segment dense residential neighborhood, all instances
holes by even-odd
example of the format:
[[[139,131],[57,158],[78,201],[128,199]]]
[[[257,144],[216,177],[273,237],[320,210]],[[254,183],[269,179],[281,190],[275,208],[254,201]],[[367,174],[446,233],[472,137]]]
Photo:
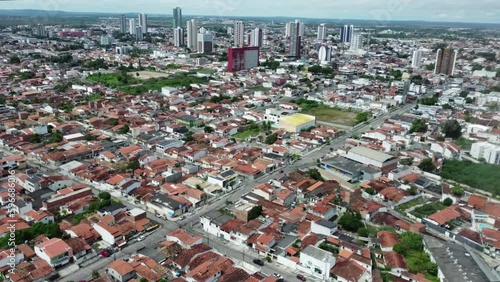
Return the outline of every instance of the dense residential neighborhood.
[[[418,32],[404,25],[391,27],[377,25],[343,26],[316,21],[255,20],[241,21],[225,17],[194,17],[183,23],[180,8],[173,9],[173,25],[163,17],[127,15],[90,16],[77,25],[63,15],[53,24],[21,24],[16,13],[0,23],[0,269],[3,281],[21,282],[34,281],[173,281],[177,282],[374,281],[500,281],[500,85],[499,28],[422,27]]]

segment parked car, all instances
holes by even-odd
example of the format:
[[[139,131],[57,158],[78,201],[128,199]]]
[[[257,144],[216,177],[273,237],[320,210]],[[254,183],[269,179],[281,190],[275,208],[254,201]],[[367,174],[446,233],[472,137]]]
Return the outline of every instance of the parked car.
[[[105,251],[101,251],[100,255],[104,257],[109,257],[110,255],[110,253],[109,252],[104,250]]]
[[[284,279],[283,278],[279,273],[274,273],[274,277],[275,276],[280,279]]]
[[[182,220],[186,219],[186,216],[182,216],[181,219]]]
[[[162,215],[158,213],[157,212],[156,217],[161,218],[162,218]]]
[[[142,235],[143,236],[138,237],[137,240],[138,241],[143,241],[146,237]]]
[[[303,275],[299,274],[297,274],[296,278],[302,281],[306,281],[306,279]]]
[[[260,259],[254,259],[253,262],[254,263],[260,266],[264,266],[264,261]]]

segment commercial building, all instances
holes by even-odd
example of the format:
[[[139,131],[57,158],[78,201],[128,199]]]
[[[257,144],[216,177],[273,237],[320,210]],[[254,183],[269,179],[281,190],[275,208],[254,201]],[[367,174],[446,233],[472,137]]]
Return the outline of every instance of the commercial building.
[[[297,113],[289,116],[284,117],[280,119],[279,128],[285,129],[286,131],[295,133],[315,126],[316,124],[316,117],[309,115]]]
[[[198,53],[209,54],[213,53],[213,35],[212,33],[207,31],[207,32],[198,34],[197,47],[197,49]]]
[[[259,47],[244,47],[240,48],[228,48],[228,72],[238,71],[242,70],[249,69],[259,66]]]
[[[142,34],[147,33],[147,15],[144,13],[142,13],[138,15],[138,21],[140,28],[141,26],[141,32],[144,33]]]
[[[177,27],[175,28],[174,29],[174,45],[177,47],[184,46],[184,31],[181,27]]]
[[[354,28],[353,25],[347,26],[349,25],[344,25],[340,30],[340,38],[341,42],[346,43],[350,42],[352,40]]]
[[[126,18],[124,14],[121,14],[119,18],[119,23],[120,33],[126,33],[126,27],[127,29],[126,24],[127,26]]]
[[[457,54],[457,50],[454,50],[450,48],[443,48],[445,49],[441,49],[437,50],[436,61],[435,65],[434,74],[438,74],[453,75],[454,73]]]
[[[336,258],[329,252],[321,249],[312,245],[309,245],[301,252],[300,257],[300,261],[298,265],[299,269],[304,271],[311,275],[322,278],[322,281],[330,281],[330,270],[335,264]]]
[[[173,29],[175,29],[181,27],[182,27],[182,11],[180,7],[177,7],[173,9]]]
[[[192,19],[191,20],[187,22],[187,47],[193,51],[196,51],[197,49],[197,38],[198,30],[196,20]]]
[[[301,52],[301,45],[300,26],[300,22],[296,20],[295,22],[289,23],[290,25],[290,39],[289,50],[288,55],[291,57],[300,58]]]
[[[413,52],[412,58],[412,62],[411,66],[414,68],[420,68],[422,60],[422,50],[416,50],[414,51]]]
[[[243,47],[244,45],[244,37],[245,39],[244,30],[244,22],[242,21],[236,21],[234,25],[234,46],[237,47]]]
[[[317,35],[317,39],[320,40],[325,40],[326,38],[326,24],[320,24],[318,27]]]
[[[378,151],[361,146],[356,146],[358,147],[349,148],[344,151],[341,155],[348,159],[352,160],[356,162],[374,167],[381,170],[381,171],[388,172],[396,168],[398,162],[398,158],[394,156]]]
[[[487,163],[499,165],[500,163],[500,146],[496,145],[486,142],[479,142],[472,144],[472,145],[470,153],[473,158],[478,159],[484,159]]]

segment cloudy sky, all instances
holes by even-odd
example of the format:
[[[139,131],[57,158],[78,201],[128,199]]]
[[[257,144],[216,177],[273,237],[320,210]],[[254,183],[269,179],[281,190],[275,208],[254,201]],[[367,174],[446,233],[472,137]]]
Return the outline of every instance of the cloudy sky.
[[[32,9],[95,12],[139,12],[159,14],[171,14],[174,7],[178,6],[183,9],[183,14],[190,15],[245,16],[281,16],[342,19],[360,19],[384,21],[393,20],[459,21],[466,22],[477,22],[500,23],[500,0],[347,0],[343,1],[335,0],[28,0],[8,1],[4,2],[0,0],[0,9]]]

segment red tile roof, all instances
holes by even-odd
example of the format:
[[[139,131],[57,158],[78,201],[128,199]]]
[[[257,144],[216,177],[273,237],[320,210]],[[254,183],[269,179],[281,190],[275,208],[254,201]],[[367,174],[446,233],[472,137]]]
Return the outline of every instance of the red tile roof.
[[[488,200],[488,198],[483,196],[477,195],[471,195],[469,198],[467,203],[468,205],[469,206],[479,210],[482,210],[485,206]]]
[[[392,232],[384,231],[379,231],[381,232],[377,232],[377,237],[382,248],[390,248],[399,243],[399,239],[397,234]]]

